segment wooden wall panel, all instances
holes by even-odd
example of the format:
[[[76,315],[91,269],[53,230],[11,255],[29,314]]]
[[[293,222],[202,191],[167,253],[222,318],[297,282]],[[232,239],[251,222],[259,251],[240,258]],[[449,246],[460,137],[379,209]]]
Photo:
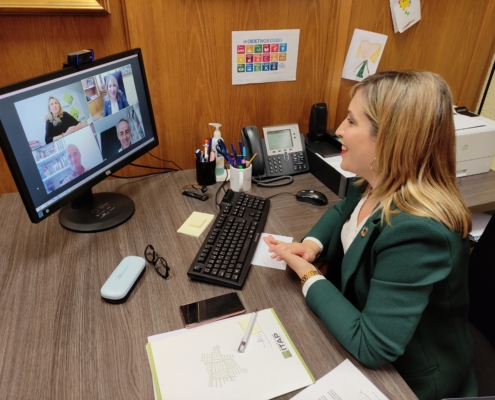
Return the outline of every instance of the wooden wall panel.
[[[338,125],[345,117],[349,100],[348,89],[354,82],[340,79],[343,62],[355,27],[385,34],[389,36],[378,70],[414,68],[425,69],[442,74],[451,86],[456,102],[474,109],[495,45],[491,20],[495,20],[495,1],[457,0],[446,5],[441,2],[422,1],[422,20],[404,33],[393,34],[389,0],[377,0],[372,2],[345,0],[207,0],[149,0],[145,5],[135,0],[111,0],[110,15],[106,17],[90,16],[0,16],[0,46],[7,61],[0,76],[0,86],[45,73],[60,67],[68,52],[89,47],[94,49],[97,58],[135,47],[142,47],[160,143],[152,153],[162,158],[173,160],[183,168],[194,168],[193,152],[213,131],[208,122],[221,122],[224,140],[228,143],[240,140],[240,128],[245,125],[262,126],[296,121],[303,133],[307,132],[311,104],[325,100],[329,109],[329,128]],[[231,32],[239,30],[289,29],[301,29],[297,81],[235,86],[231,84]],[[3,157],[0,153],[0,193],[17,191]],[[139,163],[160,166],[165,164],[145,154]],[[131,175],[143,172],[127,166],[121,174]]]
[[[125,50],[129,48],[122,6],[120,0],[110,0],[110,16],[58,16],[36,15],[0,15],[0,47],[3,59],[0,77],[0,87],[47,73],[62,67],[62,63],[67,60],[67,54],[76,51],[87,48],[92,48],[98,58]],[[0,151],[0,194],[18,191],[16,187],[2,153]]]
[[[459,0],[448,2],[421,1],[422,20],[403,33],[394,33],[388,0],[370,2],[353,1],[346,48],[348,48],[355,28],[386,34],[388,39],[377,71],[412,68],[432,71],[442,75],[450,85],[455,103],[475,110],[479,96],[493,53],[493,46],[495,42],[495,30],[492,25],[495,18],[495,1],[481,2],[473,0]],[[337,127],[347,115],[347,107],[350,100],[347,90],[356,82],[348,80],[342,80],[336,115],[336,120],[331,122]]]
[[[142,47],[157,126],[161,141],[160,147],[152,152],[162,157],[175,160],[182,168],[194,168],[194,151],[207,138],[211,137],[214,128],[208,126],[209,121],[221,123],[222,136],[228,144],[240,140],[240,127],[247,125],[263,126],[297,121],[303,134],[308,128],[311,104],[323,101],[327,76],[335,59],[335,52],[327,52],[329,37],[338,21],[337,8],[341,1],[297,0],[274,0],[270,1],[252,0],[237,1],[223,0],[195,1],[171,0],[165,1],[151,0],[153,13],[137,2],[128,0],[126,6],[131,47]],[[241,30],[290,29],[301,29],[296,81],[233,86],[231,70],[231,32]]]

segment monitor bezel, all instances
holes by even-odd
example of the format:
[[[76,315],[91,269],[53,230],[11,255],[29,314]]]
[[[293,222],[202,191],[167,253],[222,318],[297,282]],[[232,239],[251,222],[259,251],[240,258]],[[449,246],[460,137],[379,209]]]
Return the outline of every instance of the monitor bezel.
[[[98,59],[86,64],[65,68],[46,74],[5,86],[0,88],[0,96],[6,94],[14,92],[57,79],[66,78],[89,69],[97,67],[136,55],[139,62],[151,125],[153,140],[134,152],[128,153],[105,171],[99,173],[77,188],[72,192],[49,205],[50,212],[40,215],[36,208],[14,152],[1,120],[0,121],[0,144],[1,148],[30,220],[34,223],[38,223],[54,214],[64,206],[86,193],[110,175],[121,169],[137,159],[159,144],[159,139],[156,127],[142,53],[141,48],[135,48]]]

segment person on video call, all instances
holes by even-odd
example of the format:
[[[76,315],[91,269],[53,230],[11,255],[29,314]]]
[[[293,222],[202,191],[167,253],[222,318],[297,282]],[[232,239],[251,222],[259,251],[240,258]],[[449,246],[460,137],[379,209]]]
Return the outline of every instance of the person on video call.
[[[63,180],[62,184],[65,184],[76,178],[81,175],[88,170],[81,163],[81,154],[78,147],[73,144],[69,144],[66,149],[65,155],[71,169],[71,173]]]
[[[132,132],[129,125],[128,121],[125,119],[121,119],[118,124],[117,127],[117,136],[121,144],[121,147],[118,152],[120,152],[129,147],[132,143]]]
[[[107,75],[106,82],[106,87],[107,95],[104,101],[104,110],[103,117],[113,114],[124,108],[129,107],[129,105],[123,92],[119,88],[118,82],[114,75]]]
[[[81,128],[84,126],[68,113],[63,111],[59,101],[55,96],[50,96],[48,100],[48,109],[49,113],[46,117],[46,127],[45,140],[46,144],[51,143],[55,140],[57,140]]]
[[[471,216],[456,186],[455,133],[450,89],[441,77],[430,72],[407,71],[377,73],[366,78],[354,86],[347,116],[335,133],[341,138],[343,152],[341,167],[358,175],[345,198],[328,210],[300,243],[283,243],[269,236],[265,239],[273,258],[286,261],[300,278],[307,305],[322,321],[334,337],[358,360],[367,367],[374,368],[391,362],[419,399],[436,399],[477,395],[477,384],[472,365],[473,343],[468,331],[468,285],[469,232],[471,228]],[[326,258],[327,266],[320,271],[313,264],[321,252]]]

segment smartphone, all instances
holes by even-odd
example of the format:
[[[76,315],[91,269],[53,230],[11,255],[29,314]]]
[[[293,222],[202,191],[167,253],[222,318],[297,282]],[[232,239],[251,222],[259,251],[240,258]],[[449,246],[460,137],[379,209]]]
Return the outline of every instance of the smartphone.
[[[181,313],[186,328],[190,328],[236,315],[244,313],[245,309],[241,301],[236,292],[232,292],[227,294],[179,306]]]

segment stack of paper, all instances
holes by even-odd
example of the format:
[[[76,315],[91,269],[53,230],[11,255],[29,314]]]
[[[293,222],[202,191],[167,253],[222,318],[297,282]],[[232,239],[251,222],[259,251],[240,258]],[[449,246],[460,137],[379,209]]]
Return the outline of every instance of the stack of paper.
[[[194,398],[219,400],[224,399],[270,399],[312,384],[315,380],[272,308],[258,312],[256,322],[244,353],[238,353],[238,348],[249,321],[251,315],[242,315],[191,329],[184,329],[148,338],[147,350],[152,374],[156,399],[190,399]]]

